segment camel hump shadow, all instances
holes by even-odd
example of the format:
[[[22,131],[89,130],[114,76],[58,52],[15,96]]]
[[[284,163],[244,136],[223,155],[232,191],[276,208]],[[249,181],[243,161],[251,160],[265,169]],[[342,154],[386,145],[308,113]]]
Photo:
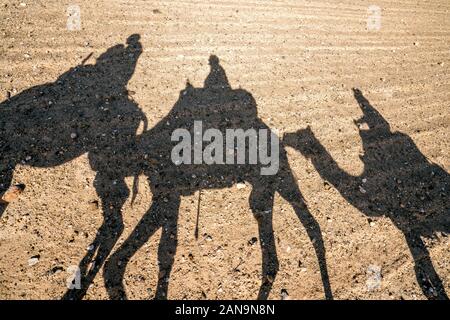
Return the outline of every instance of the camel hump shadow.
[[[352,176],[342,170],[330,154],[315,136],[310,127],[293,133],[286,134],[283,139],[284,143],[294,148],[310,159],[321,177],[332,184],[348,202],[370,218],[384,216],[390,219],[404,235],[415,262],[417,280],[425,296],[431,299],[448,299],[442,283],[433,266],[427,248],[420,237],[431,237],[437,232],[449,233],[450,229],[450,176],[443,168],[431,162],[423,155],[410,137],[403,133],[392,131],[388,122],[370,103],[359,89],[353,89],[354,96],[363,113],[362,117],[355,121],[361,138],[364,154],[360,157],[365,169],[360,176]]]
[[[224,68],[220,65],[218,57],[212,55],[209,59],[210,71],[204,82],[203,87],[195,87],[187,80],[185,88],[181,90],[178,99],[167,115],[152,128],[140,136],[140,153],[146,155],[154,165],[154,170],[146,169],[146,174],[149,174],[152,188],[158,186],[151,191],[160,192],[165,189],[170,190],[174,188],[184,195],[190,195],[202,188],[218,189],[230,187],[237,182],[243,182],[247,177],[254,176],[261,168],[261,164],[254,165],[231,163],[225,163],[226,152],[235,150],[227,150],[226,140],[227,130],[240,130],[244,131],[266,129],[268,135],[272,135],[272,139],[279,139],[258,116],[256,102],[251,93],[243,89],[233,89],[229,82]],[[190,156],[190,163],[175,164],[172,155],[172,151],[179,141],[172,138],[175,131],[182,129],[189,133],[193,144],[195,122],[201,122],[201,136],[209,129],[216,130],[221,136],[220,148],[223,153],[223,163],[194,163],[194,148],[192,148]],[[245,152],[247,158],[250,151],[247,144]],[[208,142],[204,142],[201,151],[203,153]]]

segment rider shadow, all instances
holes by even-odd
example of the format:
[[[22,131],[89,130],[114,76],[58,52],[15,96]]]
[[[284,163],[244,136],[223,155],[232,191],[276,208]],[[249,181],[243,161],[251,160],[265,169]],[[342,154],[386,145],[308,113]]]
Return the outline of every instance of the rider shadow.
[[[0,195],[10,188],[14,171],[17,164],[45,168],[58,166],[87,153],[90,165],[96,172],[94,184],[102,205],[104,221],[94,241],[94,250],[88,252],[80,264],[80,268],[84,284],[90,283],[109,254],[122,230],[122,219],[120,209],[130,193],[122,178],[137,170],[131,160],[125,165],[124,159],[132,159],[136,142],[136,132],[143,121],[145,130],[147,121],[145,115],[129,95],[127,85],[133,74],[142,51],[139,35],[133,34],[127,40],[127,45],[119,44],[112,47],[98,57],[95,64],[85,64],[90,55],[79,65],[70,69],[52,82],[30,88],[0,103]],[[76,291],[76,296],[84,296],[87,286],[79,290],[72,290],[68,297]],[[5,212],[8,204],[0,204],[0,216]],[[94,259],[94,266],[88,267]]]
[[[369,217],[387,216],[393,223],[404,235],[415,263],[416,278],[425,296],[429,299],[448,299],[442,282],[434,268],[428,251],[421,237],[432,237],[437,232],[450,233],[450,176],[444,169],[428,160],[420,151],[409,136],[399,132],[392,132],[389,124],[369,102],[358,89],[354,89],[354,95],[363,113],[362,118],[354,122],[358,126],[364,152],[361,159],[364,164],[364,172],[359,176],[352,176],[342,170],[316,137],[309,127],[294,133],[286,134],[283,139],[286,144],[298,150],[305,156],[309,158],[322,178],[332,184],[348,202]]]
[[[262,278],[258,299],[267,299],[279,268],[272,223],[272,212],[274,196],[277,191],[293,208],[312,242],[318,260],[326,299],[332,297],[325,257],[325,248],[319,225],[309,211],[288,163],[286,152],[280,140],[258,116],[256,103],[252,95],[244,90],[231,88],[224,69],[215,55],[209,58],[210,70],[203,87],[195,88],[188,81],[185,89],[180,92],[179,98],[167,116],[152,128],[141,135],[139,139],[139,153],[149,159],[142,165],[143,171],[138,173],[147,176],[153,197],[151,207],[125,241],[105,263],[104,272],[105,284],[111,299],[127,299],[127,294],[123,283],[126,267],[131,258],[149,239],[157,230],[162,229],[158,252],[158,261],[159,273],[155,299],[167,299],[170,277],[177,246],[177,231],[180,201],[182,196],[189,196],[206,189],[218,189],[229,188],[238,183],[246,182],[252,186],[249,204],[258,224],[260,243],[262,254]],[[182,138],[173,142],[172,134],[179,129],[184,133],[183,138],[190,139],[198,134],[206,140],[215,143],[214,161],[198,161],[195,157],[196,147],[204,155],[208,147],[194,142],[191,149],[182,150],[185,162],[175,163],[172,153]],[[244,141],[246,162],[237,162],[239,152],[234,146],[230,148],[226,131],[231,129],[244,131],[253,130],[259,134],[257,138],[261,144],[252,144],[257,149],[251,149],[251,137],[247,136]],[[268,167],[262,165],[261,156],[269,144],[269,140],[279,146],[278,150],[272,148],[270,156],[277,157],[277,169],[271,174],[261,174]],[[259,157],[257,163],[250,164],[251,152]],[[214,136],[208,136],[206,129],[214,129]],[[266,130],[266,141],[264,138],[259,130]],[[201,121],[201,128],[194,125]],[[225,161],[228,155],[232,161]]]

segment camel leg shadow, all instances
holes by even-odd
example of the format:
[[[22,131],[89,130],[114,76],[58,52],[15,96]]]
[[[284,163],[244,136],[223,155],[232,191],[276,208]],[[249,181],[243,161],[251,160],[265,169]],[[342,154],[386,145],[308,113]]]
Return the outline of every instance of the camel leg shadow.
[[[0,195],[2,195],[4,191],[7,191],[11,185],[12,180],[13,176],[14,168],[7,168],[6,170],[2,172],[0,170],[0,187],[1,187],[0,191]],[[8,202],[1,202],[1,199],[0,201],[0,219],[3,215],[3,214],[8,206]]]
[[[83,298],[97,274],[119,238],[123,231],[123,224],[121,210],[130,193],[124,180],[114,180],[102,174],[98,174],[94,183],[96,190],[101,200],[104,219],[103,223],[98,231],[95,239],[93,242],[93,249],[88,252],[81,261],[79,265],[81,277],[81,289],[71,289],[66,292],[62,299],[65,300],[79,300]],[[110,190],[111,186],[113,186],[113,190]]]
[[[0,218],[1,218],[4,212],[5,212],[8,205],[7,203],[0,203]]]
[[[159,271],[157,289],[155,299],[167,299],[169,281],[177,245],[177,227],[178,213],[180,202],[180,196],[172,194],[158,194],[153,197],[151,207],[143,217],[130,235],[126,240],[105,263],[104,272],[105,285],[111,299],[127,299],[125,288],[123,282],[127,264],[133,256],[149,239],[159,228],[162,228],[162,234],[158,249]]]
[[[257,221],[258,225],[260,244],[262,255],[262,281],[258,295],[258,300],[267,300],[279,269],[279,264],[277,256],[274,236],[272,211],[273,207],[274,194],[274,190],[267,186],[266,187],[259,185],[255,185],[251,193],[249,201],[250,203],[250,207]]]
[[[278,186],[278,193],[293,207],[296,214],[302,224],[305,228],[314,248],[319,265],[322,282],[324,287],[325,299],[330,300],[333,298],[327,267],[324,243],[320,227],[318,223],[309,211],[305,203],[302,195],[297,185],[295,180],[289,170],[282,173],[282,181]]]
[[[404,231],[405,237],[413,258],[415,265],[414,265],[417,282],[420,286],[423,293],[429,300],[447,300],[449,299],[447,295],[442,282],[433,265],[428,251],[420,236],[412,231]],[[434,290],[430,291],[430,286]]]

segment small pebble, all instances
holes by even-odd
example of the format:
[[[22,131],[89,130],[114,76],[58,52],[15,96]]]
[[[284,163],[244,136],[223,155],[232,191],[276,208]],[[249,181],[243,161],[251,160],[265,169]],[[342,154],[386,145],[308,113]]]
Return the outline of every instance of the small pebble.
[[[70,137],[72,138],[70,139],[76,139],[77,138],[77,134],[75,133],[71,133]]]
[[[257,238],[255,237],[254,237],[248,241],[248,243],[249,245],[253,245],[257,242]]]
[[[289,300],[289,295],[286,289],[282,289],[281,292],[280,297],[281,295],[281,300]]]
[[[23,192],[25,188],[25,185],[21,184],[19,184],[11,187],[1,196],[0,197],[0,203],[10,203],[18,199],[19,197]]]
[[[246,187],[245,183],[237,183],[236,187],[238,188],[236,189],[242,189],[246,188]]]
[[[365,194],[367,191],[361,186],[360,185],[359,189],[361,193]]]
[[[28,260],[28,264],[29,266],[33,266],[37,264],[39,262],[39,258],[41,257],[38,256],[34,256],[32,257]]]
[[[89,208],[92,210],[97,210],[99,207],[99,202],[96,200],[92,200],[94,201],[90,201],[89,204]]]

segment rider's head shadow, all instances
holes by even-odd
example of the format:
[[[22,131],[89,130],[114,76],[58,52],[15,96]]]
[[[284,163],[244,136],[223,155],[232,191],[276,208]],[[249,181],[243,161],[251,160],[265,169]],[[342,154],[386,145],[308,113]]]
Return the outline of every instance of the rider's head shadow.
[[[142,53],[142,45],[140,42],[140,34],[133,34],[127,38],[126,43],[128,45],[119,44],[110,48],[98,57],[94,66],[94,70],[98,77],[95,82],[105,90],[113,92],[125,88],[134,73],[138,59]]]
[[[354,122],[358,127],[363,143],[369,140],[377,140],[387,136],[391,134],[391,130],[389,124],[384,118],[370,103],[364,96],[360,90],[356,88],[353,88],[353,93],[356,100],[363,114],[360,118],[354,121]]]
[[[215,90],[224,92],[232,89],[225,71],[223,67],[220,64],[219,58],[215,55],[211,55],[209,58],[210,71],[204,82],[204,90],[210,90],[214,91]]]

